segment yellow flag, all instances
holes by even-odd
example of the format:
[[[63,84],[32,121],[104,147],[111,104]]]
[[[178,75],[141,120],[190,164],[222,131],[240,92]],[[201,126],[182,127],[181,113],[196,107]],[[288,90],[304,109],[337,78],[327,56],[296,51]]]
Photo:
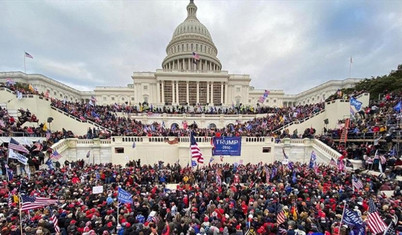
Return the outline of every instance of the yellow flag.
[[[35,90],[31,84],[29,84],[29,87],[28,87],[31,92],[34,92]]]

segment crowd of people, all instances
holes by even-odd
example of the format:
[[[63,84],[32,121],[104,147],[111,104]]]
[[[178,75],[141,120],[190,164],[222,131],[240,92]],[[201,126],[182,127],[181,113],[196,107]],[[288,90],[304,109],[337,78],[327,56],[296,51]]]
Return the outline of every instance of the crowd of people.
[[[22,221],[22,229],[25,234],[56,234],[53,215],[58,219],[59,234],[246,234],[340,234],[347,234],[353,230],[349,227],[340,224],[344,206],[356,212],[364,221],[368,220],[369,202],[373,201],[385,223],[389,226],[393,221],[397,230],[401,231],[400,223],[402,214],[400,182],[395,182],[360,172],[342,171],[332,165],[319,165],[313,169],[307,164],[294,163],[291,167],[278,162],[271,164],[255,164],[239,165],[219,164],[205,165],[198,168],[182,167],[178,164],[167,164],[143,165],[138,161],[133,161],[124,166],[108,164],[100,165],[84,165],[84,161],[74,162],[66,162],[60,166],[37,170],[30,178],[18,176],[11,180],[2,182],[4,189],[1,193],[0,220],[1,234],[20,234]],[[45,207],[21,212],[21,222],[19,215],[19,198],[17,194],[57,199],[56,203]],[[131,194],[132,203],[119,203],[118,187]],[[357,188],[353,186],[353,176],[362,181],[362,187]],[[103,186],[102,192],[96,194],[92,191],[94,186]],[[393,191],[387,198],[382,191]],[[278,219],[278,215],[284,215],[284,221]]]
[[[220,129],[202,128],[198,128],[196,123],[189,123],[183,122],[181,127],[177,125],[173,125],[170,127],[166,127],[163,122],[159,123],[145,124],[137,120],[126,117],[121,117],[116,114],[117,109],[113,106],[99,106],[94,104],[65,102],[58,100],[52,100],[52,106],[62,110],[82,120],[91,120],[110,130],[112,135],[139,136],[187,136],[189,133],[189,127],[196,128],[195,134],[202,136],[213,136],[218,133],[223,136],[267,136],[273,134],[274,131],[284,125],[297,120],[301,120],[323,110],[325,105],[322,103],[292,107],[276,108],[270,108],[270,112],[264,118],[255,118],[244,123],[239,123],[230,124],[224,128]]]
[[[342,224],[345,208],[350,209],[364,222],[364,232],[374,234],[369,224],[371,207],[375,206],[388,231],[402,231],[402,205],[401,182],[392,180],[402,172],[402,162],[397,153],[398,149],[389,134],[399,130],[396,124],[398,115],[394,108],[402,95],[389,93],[380,101],[372,104],[367,108],[356,114],[350,125],[350,138],[364,138],[372,133],[374,143],[344,144],[335,141],[341,134],[342,126],[335,130],[327,130],[325,135],[318,138],[343,154],[341,158],[363,160],[366,168],[348,171],[336,164],[312,166],[308,164],[275,162],[270,164],[237,164],[211,163],[196,167],[160,163],[153,165],[141,165],[140,161],[133,161],[124,166],[109,164],[86,165],[84,161],[62,163],[51,157],[53,144],[63,138],[76,137],[72,132],[66,130],[51,132],[28,110],[21,110],[17,121],[4,109],[0,109],[0,128],[4,135],[9,136],[16,132],[23,132],[37,136],[46,136],[46,140],[27,146],[27,153],[19,153],[28,159],[27,166],[14,159],[8,159],[10,145],[4,142],[0,147],[0,161],[2,176],[0,184],[0,234],[86,234],[226,234],[299,234],[354,234],[356,228]],[[313,126],[302,133],[273,133],[279,128],[291,122],[304,119],[324,109],[324,103],[282,108],[253,108],[244,106],[222,109],[183,106],[158,108],[142,104],[138,106],[120,105],[102,106],[93,101],[89,103],[75,103],[51,98],[51,105],[83,120],[91,120],[112,131],[107,133],[91,128],[83,138],[108,138],[112,135],[139,136],[188,136],[191,131],[200,136],[272,136],[298,138],[302,137],[313,138],[317,136]],[[254,119],[244,123],[235,123],[220,129],[200,128],[194,123],[184,123],[165,128],[164,123],[144,124],[137,120],[118,116],[117,112],[134,113],[138,112],[181,113],[268,113],[265,117]],[[20,210],[25,202],[41,197],[55,200],[43,207],[27,210]],[[120,188],[129,193],[131,202],[120,203],[119,192]],[[11,86],[15,91],[42,95],[33,90]],[[39,123],[36,128],[22,127],[26,121]],[[378,177],[366,170],[380,170],[383,174]],[[101,186],[102,190],[95,192],[94,186]],[[20,174],[10,175],[9,171]]]
[[[174,106],[156,107],[147,104],[129,105],[96,105],[96,100],[94,99],[87,102],[72,102],[51,98],[51,105],[83,121],[90,120],[112,131],[99,134],[101,138],[108,138],[112,135],[139,136],[187,136],[189,132],[188,127],[197,124],[184,122],[180,125],[165,126],[163,122],[159,123],[145,124],[137,120],[125,117],[119,116],[117,112],[132,113],[172,113],[179,114],[183,113],[230,114],[260,114],[265,112],[266,116],[262,118],[256,118],[245,123],[237,123],[231,124],[222,129],[200,128],[197,127],[196,135],[209,136],[219,135],[226,136],[266,136],[273,135],[276,130],[285,125],[294,121],[299,121],[311,116],[323,110],[325,107],[324,103],[319,103],[308,105],[301,105],[293,107],[265,107],[258,105],[256,107],[243,105],[228,107],[187,106]],[[9,84],[8,88],[16,92],[23,94],[33,94],[47,97],[46,94],[41,94],[27,86]]]
[[[394,176],[402,174],[402,163],[400,159],[401,148],[399,142],[401,139],[402,131],[400,123],[402,118],[400,107],[398,109],[402,97],[402,93],[387,93],[380,101],[372,101],[369,106],[354,114],[349,121],[348,136],[348,140],[347,144],[341,143],[340,139],[342,132],[345,127],[345,120],[341,120],[337,129],[327,130],[325,135],[320,137],[321,140],[339,152],[343,154],[346,158],[358,160],[362,160],[366,168],[378,171],[386,171],[387,167]],[[366,142],[360,142],[363,138]]]

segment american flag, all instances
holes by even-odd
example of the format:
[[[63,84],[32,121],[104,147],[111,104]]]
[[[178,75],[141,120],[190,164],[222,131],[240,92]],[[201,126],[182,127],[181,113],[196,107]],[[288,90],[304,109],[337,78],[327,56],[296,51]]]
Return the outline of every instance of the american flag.
[[[12,138],[11,137],[9,144],[9,149],[12,149],[16,151],[27,153],[29,153],[29,150],[24,147],[25,146],[20,145],[17,141]]]
[[[284,223],[286,218],[283,210],[280,210],[282,211],[278,213],[277,216],[277,224],[279,225],[283,223]]]
[[[197,63],[200,59],[199,53],[198,55],[196,52],[193,52],[194,63]]]
[[[60,159],[62,156],[63,155],[60,155],[57,151],[56,149],[52,154],[51,153],[50,159],[56,160],[56,161]]]
[[[343,160],[344,159],[338,159],[338,164],[337,162],[338,168],[339,171],[344,171],[345,170],[345,166]]]
[[[363,188],[363,184],[362,181],[353,175],[352,178],[352,186],[358,190],[362,189]]]
[[[54,228],[56,233],[60,233],[60,229],[58,225],[58,220],[55,214],[53,213],[51,217],[51,221],[53,222]]]
[[[367,221],[367,224],[368,226],[374,234],[376,234],[384,232],[387,228],[386,224],[384,222],[378,213],[376,206],[374,203],[374,202],[371,198],[369,201],[369,213]]]
[[[33,59],[33,56],[31,55],[27,52],[25,52],[25,57],[27,57]]]
[[[387,160],[384,155],[379,155],[380,160],[381,164],[385,164]]]
[[[315,152],[313,151],[312,150],[311,154],[309,166],[310,169],[311,167],[311,169],[315,167],[316,165],[316,157],[317,159]]]
[[[192,132],[191,134],[191,138],[190,136],[191,142],[190,148],[192,159],[196,159],[198,163],[202,164],[204,163],[204,159],[199,147],[198,146],[193,134]]]
[[[47,198],[41,197],[33,197],[25,195],[21,195],[21,199],[22,203],[21,209],[22,211],[26,210],[30,210],[34,209],[39,208],[53,204],[54,204],[59,200]]]
[[[15,80],[14,82],[11,78],[7,78],[6,83],[8,85],[15,85]]]

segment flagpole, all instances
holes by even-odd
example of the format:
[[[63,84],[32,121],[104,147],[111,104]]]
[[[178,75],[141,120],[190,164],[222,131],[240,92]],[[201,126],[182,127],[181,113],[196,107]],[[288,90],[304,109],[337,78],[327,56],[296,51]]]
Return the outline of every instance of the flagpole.
[[[344,206],[341,219],[339,227],[338,235],[342,234],[341,233],[341,228],[344,216],[344,215],[346,208],[346,202],[344,199],[343,203],[344,201]]]
[[[21,201],[21,197],[20,193],[18,193],[19,199],[19,208],[20,224],[20,231],[21,235],[23,235],[22,220],[22,214]]]
[[[24,52],[24,72],[26,75],[26,65],[25,60],[26,56],[25,55],[25,50]]]

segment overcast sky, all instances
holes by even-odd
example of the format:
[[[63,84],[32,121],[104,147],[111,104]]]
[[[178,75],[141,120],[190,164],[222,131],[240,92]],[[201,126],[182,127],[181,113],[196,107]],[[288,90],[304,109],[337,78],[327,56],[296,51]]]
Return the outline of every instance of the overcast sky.
[[[251,74],[251,85],[260,89],[282,89],[287,93],[298,93],[332,79],[344,79],[349,77],[350,56],[353,57],[351,77],[363,78],[387,74],[402,63],[402,1],[358,1],[302,0],[292,1],[280,0],[264,1],[242,0],[194,0],[198,8],[197,17],[209,30],[218,49],[218,56],[224,69],[230,73]],[[81,90],[90,90],[97,86],[125,86],[132,82],[131,76],[134,71],[154,71],[160,68],[166,54],[165,50],[175,29],[186,17],[187,0],[75,1],[30,1],[0,0],[0,71],[24,71],[24,51],[30,53],[35,59],[26,58],[26,73],[38,73],[60,81]]]

